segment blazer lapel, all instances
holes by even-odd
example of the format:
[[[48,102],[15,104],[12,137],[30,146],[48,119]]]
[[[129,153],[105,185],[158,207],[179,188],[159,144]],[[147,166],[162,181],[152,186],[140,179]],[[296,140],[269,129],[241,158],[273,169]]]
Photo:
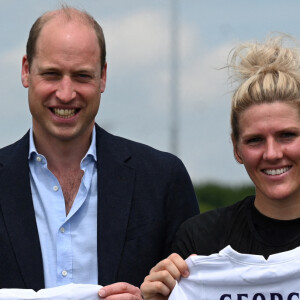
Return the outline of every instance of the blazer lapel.
[[[97,228],[98,232],[98,278],[99,284],[104,285],[110,284],[117,281],[118,268],[121,258],[122,251],[125,243],[126,233],[134,185],[135,170],[128,166],[125,162],[130,156],[126,149],[120,149],[117,139],[97,126],[97,149],[98,171],[98,224]]]
[[[24,138],[9,148],[8,147],[7,155],[0,157],[0,190],[0,204],[9,237],[11,241],[12,247],[16,257],[26,288],[38,290],[44,287],[43,265],[38,233],[32,199],[30,185],[28,160],[29,142],[28,132]]]

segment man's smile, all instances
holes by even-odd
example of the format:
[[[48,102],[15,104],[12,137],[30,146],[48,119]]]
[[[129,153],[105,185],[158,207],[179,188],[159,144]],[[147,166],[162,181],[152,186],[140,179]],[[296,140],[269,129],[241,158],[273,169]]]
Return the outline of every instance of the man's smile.
[[[63,118],[70,118],[74,116],[79,110],[80,109],[71,108],[73,109],[67,109],[55,108],[51,108],[51,111],[57,116]]]

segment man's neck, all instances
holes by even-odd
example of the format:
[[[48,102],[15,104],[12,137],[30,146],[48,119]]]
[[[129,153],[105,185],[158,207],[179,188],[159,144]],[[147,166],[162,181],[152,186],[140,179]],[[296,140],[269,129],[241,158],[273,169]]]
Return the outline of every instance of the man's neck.
[[[82,136],[76,139],[68,140],[64,140],[53,137],[48,137],[44,135],[40,135],[33,130],[33,134],[36,150],[41,154],[46,157],[48,169],[52,172],[59,182],[64,196],[66,213],[68,214],[72,206],[79,189],[83,173],[80,166],[81,161],[87,152],[91,144],[92,132],[83,137]]]
[[[61,140],[54,138],[50,139],[43,136],[35,135],[34,131],[34,140],[37,151],[41,154],[46,157],[48,165],[49,170],[56,171],[53,173],[64,173],[68,170],[79,170],[81,161],[87,152],[90,146],[92,133],[85,137],[80,137],[80,139],[68,140]]]

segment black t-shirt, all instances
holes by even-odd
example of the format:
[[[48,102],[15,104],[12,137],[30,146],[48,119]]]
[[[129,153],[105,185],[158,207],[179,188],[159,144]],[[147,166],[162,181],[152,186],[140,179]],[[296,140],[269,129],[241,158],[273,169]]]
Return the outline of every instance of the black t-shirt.
[[[254,205],[254,196],[250,196],[233,205],[221,208],[204,213],[191,218],[183,223],[177,233],[173,245],[173,252],[180,254],[183,258],[187,258],[190,254],[207,255],[217,253],[228,245],[238,252],[250,254],[263,255],[266,259],[269,255],[293,249],[300,246],[300,218],[286,221],[273,219],[265,216],[258,211]]]

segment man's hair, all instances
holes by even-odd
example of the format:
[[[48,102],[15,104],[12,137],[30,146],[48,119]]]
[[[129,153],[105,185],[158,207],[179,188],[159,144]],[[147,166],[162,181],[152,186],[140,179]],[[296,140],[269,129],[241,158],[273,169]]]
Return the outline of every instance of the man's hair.
[[[100,50],[100,55],[101,69],[103,68],[106,62],[106,49],[105,40],[102,28],[94,18],[89,14],[85,11],[80,10],[64,5],[60,9],[52,11],[47,12],[42,15],[35,21],[30,30],[28,40],[27,39],[26,51],[28,63],[30,68],[35,55],[36,55],[36,45],[41,31],[46,23],[53,19],[57,17],[63,17],[67,22],[73,20],[78,21],[93,28],[97,38]]]
[[[278,101],[300,105],[300,49],[293,38],[284,34],[280,34],[269,38],[263,43],[254,42],[242,44],[233,50],[229,56],[229,62],[227,66],[231,72],[232,78],[239,83],[238,87],[235,91],[232,98],[231,115],[231,119],[232,139],[237,142],[239,138],[239,117],[241,113],[254,104],[270,103]],[[289,42],[293,46],[285,45]]]

